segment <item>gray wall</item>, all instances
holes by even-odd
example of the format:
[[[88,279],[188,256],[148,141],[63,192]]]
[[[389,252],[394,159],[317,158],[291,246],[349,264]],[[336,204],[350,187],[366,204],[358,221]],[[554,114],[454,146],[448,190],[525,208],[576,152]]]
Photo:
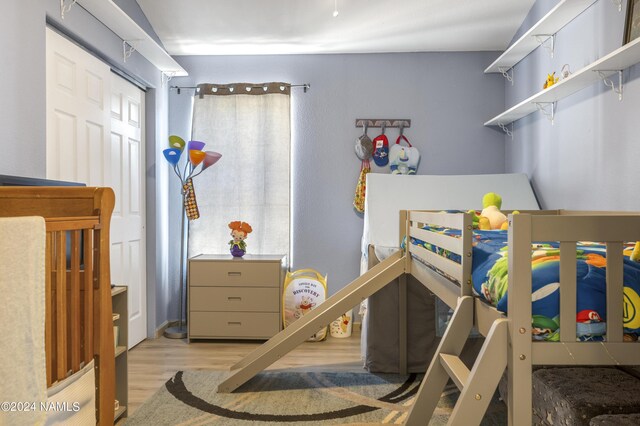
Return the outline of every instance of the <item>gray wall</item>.
[[[44,148],[45,130],[45,105],[44,101],[45,85],[45,6],[39,1],[5,2],[3,11],[0,15],[0,49],[3,65],[0,69],[0,80],[3,84],[3,93],[0,97],[0,127],[3,133],[0,143],[1,152],[0,159],[0,174],[44,177],[46,160]]]
[[[636,65],[624,71],[624,100],[619,102],[618,97],[600,82],[558,102],[554,126],[538,112],[514,123],[514,139],[506,138],[506,170],[512,172],[525,172],[529,175],[543,208],[640,210],[636,172],[640,149],[635,120],[640,103],[640,67]],[[540,90],[546,74],[555,70],[558,74],[564,64],[568,63],[574,72],[621,46],[625,19],[626,1],[620,14],[611,1],[599,1],[561,30],[556,37],[555,56],[552,60],[544,49],[537,49],[515,67],[515,86],[505,82],[507,107],[519,102]],[[537,0],[520,32],[528,28],[556,4],[552,0]]]
[[[68,35],[115,67],[151,87],[146,96],[147,106],[146,148],[148,263],[148,296],[149,324],[148,331],[151,335],[157,326],[167,319],[167,307],[170,301],[167,273],[167,244],[161,245],[155,235],[166,235],[167,222],[166,201],[166,183],[167,175],[164,168],[156,169],[156,162],[161,154],[157,147],[164,147],[167,136],[167,119],[168,107],[167,88],[161,88],[160,72],[136,52],[123,64],[121,41],[115,34],[77,4],[65,16],[64,21],[60,17],[60,2],[56,0],[43,1],[5,2],[5,9],[0,17],[0,50],[3,55],[4,66],[0,70],[0,79],[3,83],[4,91],[0,99],[0,126],[3,131],[3,137],[0,141],[0,174],[45,177],[45,141],[46,119],[45,103],[46,71],[45,62],[46,40],[45,35],[46,21]],[[144,28],[149,29],[149,24],[134,0],[117,0],[119,4]]]
[[[292,269],[311,267],[328,274],[331,294],[358,276],[362,219],[351,207],[360,164],[354,153],[354,140],[362,131],[354,127],[355,118],[411,118],[413,126],[405,132],[411,142],[421,150],[422,158],[418,171],[422,174],[452,174],[499,173],[504,171],[504,143],[501,131],[483,127],[483,121],[504,109],[504,86],[501,76],[483,74],[483,70],[497,56],[497,52],[439,53],[212,57],[192,56],[176,58],[189,73],[189,77],[172,79],[171,84],[186,86],[207,82],[218,83],[280,81],[311,84],[311,91],[292,90]],[[170,133],[189,135],[192,92],[185,90],[179,96],[173,89],[170,93]],[[388,134],[395,139],[398,130],[390,129]],[[374,128],[369,136],[377,135]]]

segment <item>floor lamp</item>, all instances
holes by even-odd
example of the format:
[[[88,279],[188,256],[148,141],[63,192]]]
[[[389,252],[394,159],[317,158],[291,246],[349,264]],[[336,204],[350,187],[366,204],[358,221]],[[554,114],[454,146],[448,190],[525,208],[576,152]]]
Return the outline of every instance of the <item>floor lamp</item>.
[[[182,200],[181,219],[181,244],[180,259],[179,320],[177,326],[170,327],[165,330],[164,336],[170,338],[187,338],[187,328],[186,319],[182,320],[185,312],[184,306],[186,301],[185,293],[186,289],[186,269],[189,225],[190,221],[200,217],[196,201],[195,192],[192,179],[214,164],[221,158],[221,154],[213,151],[203,151],[205,143],[198,141],[191,141],[187,143],[180,137],[173,135],[169,137],[170,148],[163,150],[164,157],[172,167],[175,174],[180,179]],[[185,157],[184,166],[180,168],[180,159],[186,145],[188,153]]]

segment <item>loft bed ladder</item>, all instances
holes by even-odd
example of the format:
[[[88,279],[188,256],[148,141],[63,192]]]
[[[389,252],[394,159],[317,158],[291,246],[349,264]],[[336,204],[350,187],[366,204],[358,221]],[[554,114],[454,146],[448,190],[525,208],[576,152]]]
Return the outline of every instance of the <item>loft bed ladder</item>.
[[[460,360],[460,355],[473,327],[474,321],[474,300],[472,296],[464,296],[459,298],[453,315],[421,384],[405,424],[409,426],[423,425],[425,420],[431,418],[450,377],[461,392],[447,424],[451,426],[462,426],[479,425],[482,420],[507,365],[508,320],[504,318],[494,321],[478,356],[471,370]]]

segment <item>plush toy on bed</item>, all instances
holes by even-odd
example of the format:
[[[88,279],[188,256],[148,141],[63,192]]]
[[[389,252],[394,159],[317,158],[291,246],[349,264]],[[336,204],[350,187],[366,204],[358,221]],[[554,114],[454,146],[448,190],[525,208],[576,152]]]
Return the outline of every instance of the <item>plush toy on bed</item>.
[[[508,229],[507,217],[500,210],[502,202],[501,196],[492,192],[484,195],[483,200],[483,209],[480,215],[478,228],[482,230]]]

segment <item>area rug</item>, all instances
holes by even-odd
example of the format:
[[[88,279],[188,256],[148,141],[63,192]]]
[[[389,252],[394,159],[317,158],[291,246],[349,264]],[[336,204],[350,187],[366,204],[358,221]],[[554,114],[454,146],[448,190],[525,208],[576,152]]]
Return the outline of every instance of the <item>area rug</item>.
[[[231,394],[216,393],[217,385],[228,376],[229,372],[209,371],[180,371],[127,419],[125,425],[171,425],[190,426],[213,425],[326,425],[343,424],[358,425],[386,423],[391,424],[401,424],[405,420],[419,386],[421,377],[415,374],[406,376],[378,374],[359,372],[263,372]],[[429,425],[445,425],[459,393],[456,387],[447,387]],[[482,425],[507,425],[506,405],[494,397]]]

